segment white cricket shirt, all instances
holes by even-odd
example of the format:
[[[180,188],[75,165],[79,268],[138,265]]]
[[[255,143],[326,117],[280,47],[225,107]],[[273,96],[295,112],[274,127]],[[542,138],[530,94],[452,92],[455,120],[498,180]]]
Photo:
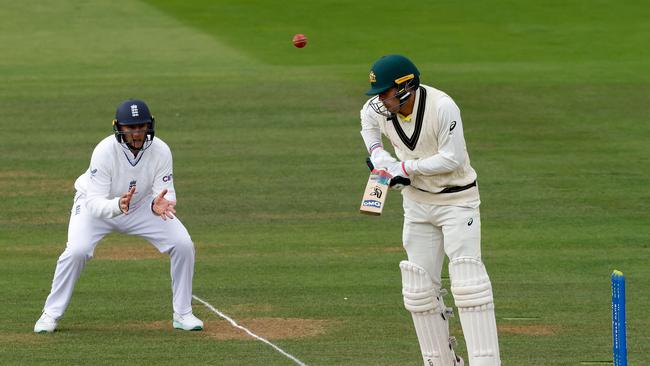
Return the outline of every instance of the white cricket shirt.
[[[93,216],[100,218],[112,218],[122,214],[119,205],[119,197],[128,191],[134,185],[136,189],[130,203],[130,211],[143,204],[151,204],[152,199],[165,189],[169,190],[164,197],[168,200],[176,200],[173,182],[172,155],[168,145],[159,138],[154,137],[152,144],[135,158],[131,152],[118,143],[115,137],[111,135],[102,140],[96,147],[93,152],[88,170],[75,181],[76,194],[84,196],[86,207]]]
[[[386,136],[393,146],[398,159],[404,161],[404,166],[412,184],[403,190],[402,194],[418,202],[437,204],[460,204],[479,200],[478,188],[474,187],[454,193],[440,193],[446,188],[466,186],[475,181],[477,176],[471,165],[466,147],[460,110],[452,99],[446,93],[426,85],[421,85],[415,93],[415,102],[411,118],[407,120],[397,116],[393,120],[377,113],[369,106],[370,98],[364,105],[360,113],[362,129],[361,133],[368,151],[382,145],[382,134]]]

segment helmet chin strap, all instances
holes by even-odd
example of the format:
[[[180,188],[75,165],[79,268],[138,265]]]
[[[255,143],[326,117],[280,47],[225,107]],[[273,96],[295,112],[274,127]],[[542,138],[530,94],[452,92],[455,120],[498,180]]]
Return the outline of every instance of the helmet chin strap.
[[[134,147],[133,145],[129,143],[125,143],[128,148],[132,151],[136,152],[140,152],[144,146],[144,141],[142,147],[138,148]]]
[[[124,140],[126,139],[122,138],[123,144],[124,145],[130,149],[135,155],[140,152],[145,150],[148,148],[152,141],[148,138],[147,134],[144,139],[140,148],[137,148],[130,143]]]

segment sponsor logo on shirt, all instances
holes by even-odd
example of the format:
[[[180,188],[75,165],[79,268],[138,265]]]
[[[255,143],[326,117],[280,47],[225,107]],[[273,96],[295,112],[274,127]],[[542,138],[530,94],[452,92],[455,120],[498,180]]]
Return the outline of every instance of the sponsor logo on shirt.
[[[452,121],[450,127],[449,132],[450,130],[450,134],[453,131],[456,126],[457,122],[456,121]]]
[[[170,174],[165,176],[162,178],[163,183],[164,182],[168,182],[172,180],[173,176],[173,174]]]
[[[128,190],[130,191],[132,188],[136,186],[137,181],[135,179],[131,181],[130,181]]]

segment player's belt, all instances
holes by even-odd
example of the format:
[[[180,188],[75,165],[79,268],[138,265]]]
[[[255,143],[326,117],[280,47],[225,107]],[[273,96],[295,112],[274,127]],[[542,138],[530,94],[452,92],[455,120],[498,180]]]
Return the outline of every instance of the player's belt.
[[[431,192],[420,188],[414,187],[415,188],[419,190],[424,192],[437,194],[450,193],[454,193],[466,190],[476,186],[476,181],[474,181],[468,185],[462,186],[447,187],[442,190],[443,191],[437,192]]]

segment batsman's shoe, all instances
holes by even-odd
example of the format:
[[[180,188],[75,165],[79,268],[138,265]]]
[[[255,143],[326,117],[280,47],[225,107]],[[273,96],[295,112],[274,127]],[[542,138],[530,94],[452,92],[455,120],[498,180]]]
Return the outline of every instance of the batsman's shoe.
[[[43,313],[36,323],[34,327],[34,333],[50,333],[54,332],[57,326],[57,320],[45,313]]]
[[[203,322],[191,313],[184,315],[180,315],[174,312],[173,317],[173,327],[177,329],[181,329],[189,331],[198,331],[203,329]]]

